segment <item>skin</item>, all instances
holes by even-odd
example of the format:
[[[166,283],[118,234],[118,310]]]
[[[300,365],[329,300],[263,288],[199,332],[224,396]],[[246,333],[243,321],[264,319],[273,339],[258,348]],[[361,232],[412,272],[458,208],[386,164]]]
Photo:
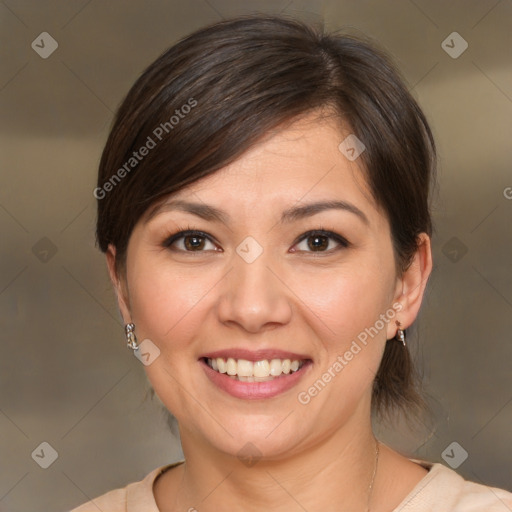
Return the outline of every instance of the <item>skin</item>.
[[[312,113],[271,133],[233,163],[173,196],[218,207],[231,217],[229,222],[206,221],[188,212],[163,209],[151,217],[147,214],[137,224],[129,240],[125,271],[115,272],[115,248],[110,246],[106,259],[125,323],[135,322],[138,341],[148,338],[160,349],[160,356],[144,369],[158,396],[178,421],[186,463],[164,473],[154,484],[154,497],[161,512],[192,509],[203,511],[234,510],[315,511],[336,510],[341,511],[366,510],[370,484],[375,466],[375,441],[371,427],[371,388],[387,341],[396,335],[396,318],[405,330],[416,318],[432,267],[430,238],[422,233],[415,257],[405,273],[397,276],[388,219],[371,197],[357,160],[351,163],[337,148],[349,132],[332,117],[322,117]],[[197,358],[207,352],[236,347],[252,350],[274,348],[306,354],[314,361],[297,385],[274,398],[255,400],[236,399],[211,384]],[[382,443],[371,501],[372,512],[393,510],[428,472]],[[308,389],[350,346],[353,339],[399,301],[403,309],[305,406],[297,401],[297,393]],[[350,211],[330,209],[284,225],[278,221],[283,210],[317,200],[344,200],[358,207],[368,219],[367,224]],[[174,250],[162,245],[173,232],[189,228],[206,232],[214,241],[205,240],[200,250],[186,249],[183,238],[174,242]],[[347,248],[328,238],[315,246],[313,237],[295,243],[299,235],[322,228],[340,234],[351,243]],[[253,263],[247,263],[235,250],[248,235],[254,238],[264,251]],[[250,441],[262,458],[248,468],[236,455]]]

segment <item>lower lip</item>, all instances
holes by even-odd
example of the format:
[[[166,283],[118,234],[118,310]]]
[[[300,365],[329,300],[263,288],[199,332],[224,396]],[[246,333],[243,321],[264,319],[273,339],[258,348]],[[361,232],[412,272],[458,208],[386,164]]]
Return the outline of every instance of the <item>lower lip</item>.
[[[232,396],[237,398],[253,400],[272,398],[290,389],[295,386],[308,370],[311,365],[311,361],[306,361],[299,370],[289,374],[284,374],[269,381],[259,382],[244,382],[230,377],[226,374],[222,374],[212,369],[204,360],[200,360],[206,374],[212,383]]]

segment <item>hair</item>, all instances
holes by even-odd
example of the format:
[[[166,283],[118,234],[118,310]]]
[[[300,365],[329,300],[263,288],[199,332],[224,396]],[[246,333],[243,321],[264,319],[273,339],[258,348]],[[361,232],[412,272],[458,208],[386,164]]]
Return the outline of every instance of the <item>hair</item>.
[[[436,155],[435,143],[426,118],[387,55],[365,39],[336,32],[326,33],[323,28],[283,17],[263,15],[252,15],[222,21],[196,31],[167,50],[148,67],[136,81],[119,107],[101,158],[95,196],[98,200],[97,243],[104,253],[111,243],[116,249],[116,270],[123,271],[129,238],[135,225],[150,207],[174,193],[231,163],[272,130],[309,112],[326,108],[335,113],[366,147],[358,159],[373,198],[389,220],[398,275],[407,269],[418,247],[418,234],[433,234],[428,197],[435,173]],[[388,340],[373,386],[372,407],[381,417],[396,408],[410,412],[425,406],[409,351],[395,340]]]

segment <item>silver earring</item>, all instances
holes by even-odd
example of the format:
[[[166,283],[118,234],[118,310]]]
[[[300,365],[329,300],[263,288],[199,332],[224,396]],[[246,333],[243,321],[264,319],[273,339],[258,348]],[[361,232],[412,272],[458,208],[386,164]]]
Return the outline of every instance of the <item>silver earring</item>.
[[[137,339],[134,332],[135,326],[133,323],[130,323],[125,325],[125,330],[127,342],[127,346],[133,350],[138,350],[139,348],[138,344],[137,343]]]
[[[401,329],[401,323],[398,321],[395,322],[398,328],[397,331],[395,338],[402,343],[404,347],[406,346],[405,335],[405,330]]]

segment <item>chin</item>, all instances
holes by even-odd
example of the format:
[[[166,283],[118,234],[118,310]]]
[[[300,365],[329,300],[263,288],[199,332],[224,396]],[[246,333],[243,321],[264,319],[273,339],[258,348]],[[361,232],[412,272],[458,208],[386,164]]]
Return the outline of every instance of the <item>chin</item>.
[[[256,414],[240,415],[228,418],[222,423],[227,432],[220,428],[214,430],[218,435],[211,437],[212,429],[205,430],[204,434],[214,448],[229,455],[242,459],[249,458],[264,458],[270,460],[286,457],[300,445],[303,438],[306,434],[304,430],[304,422],[301,420],[301,425],[297,424],[297,418],[294,418],[295,414],[284,414],[280,413],[275,415],[263,414]]]

